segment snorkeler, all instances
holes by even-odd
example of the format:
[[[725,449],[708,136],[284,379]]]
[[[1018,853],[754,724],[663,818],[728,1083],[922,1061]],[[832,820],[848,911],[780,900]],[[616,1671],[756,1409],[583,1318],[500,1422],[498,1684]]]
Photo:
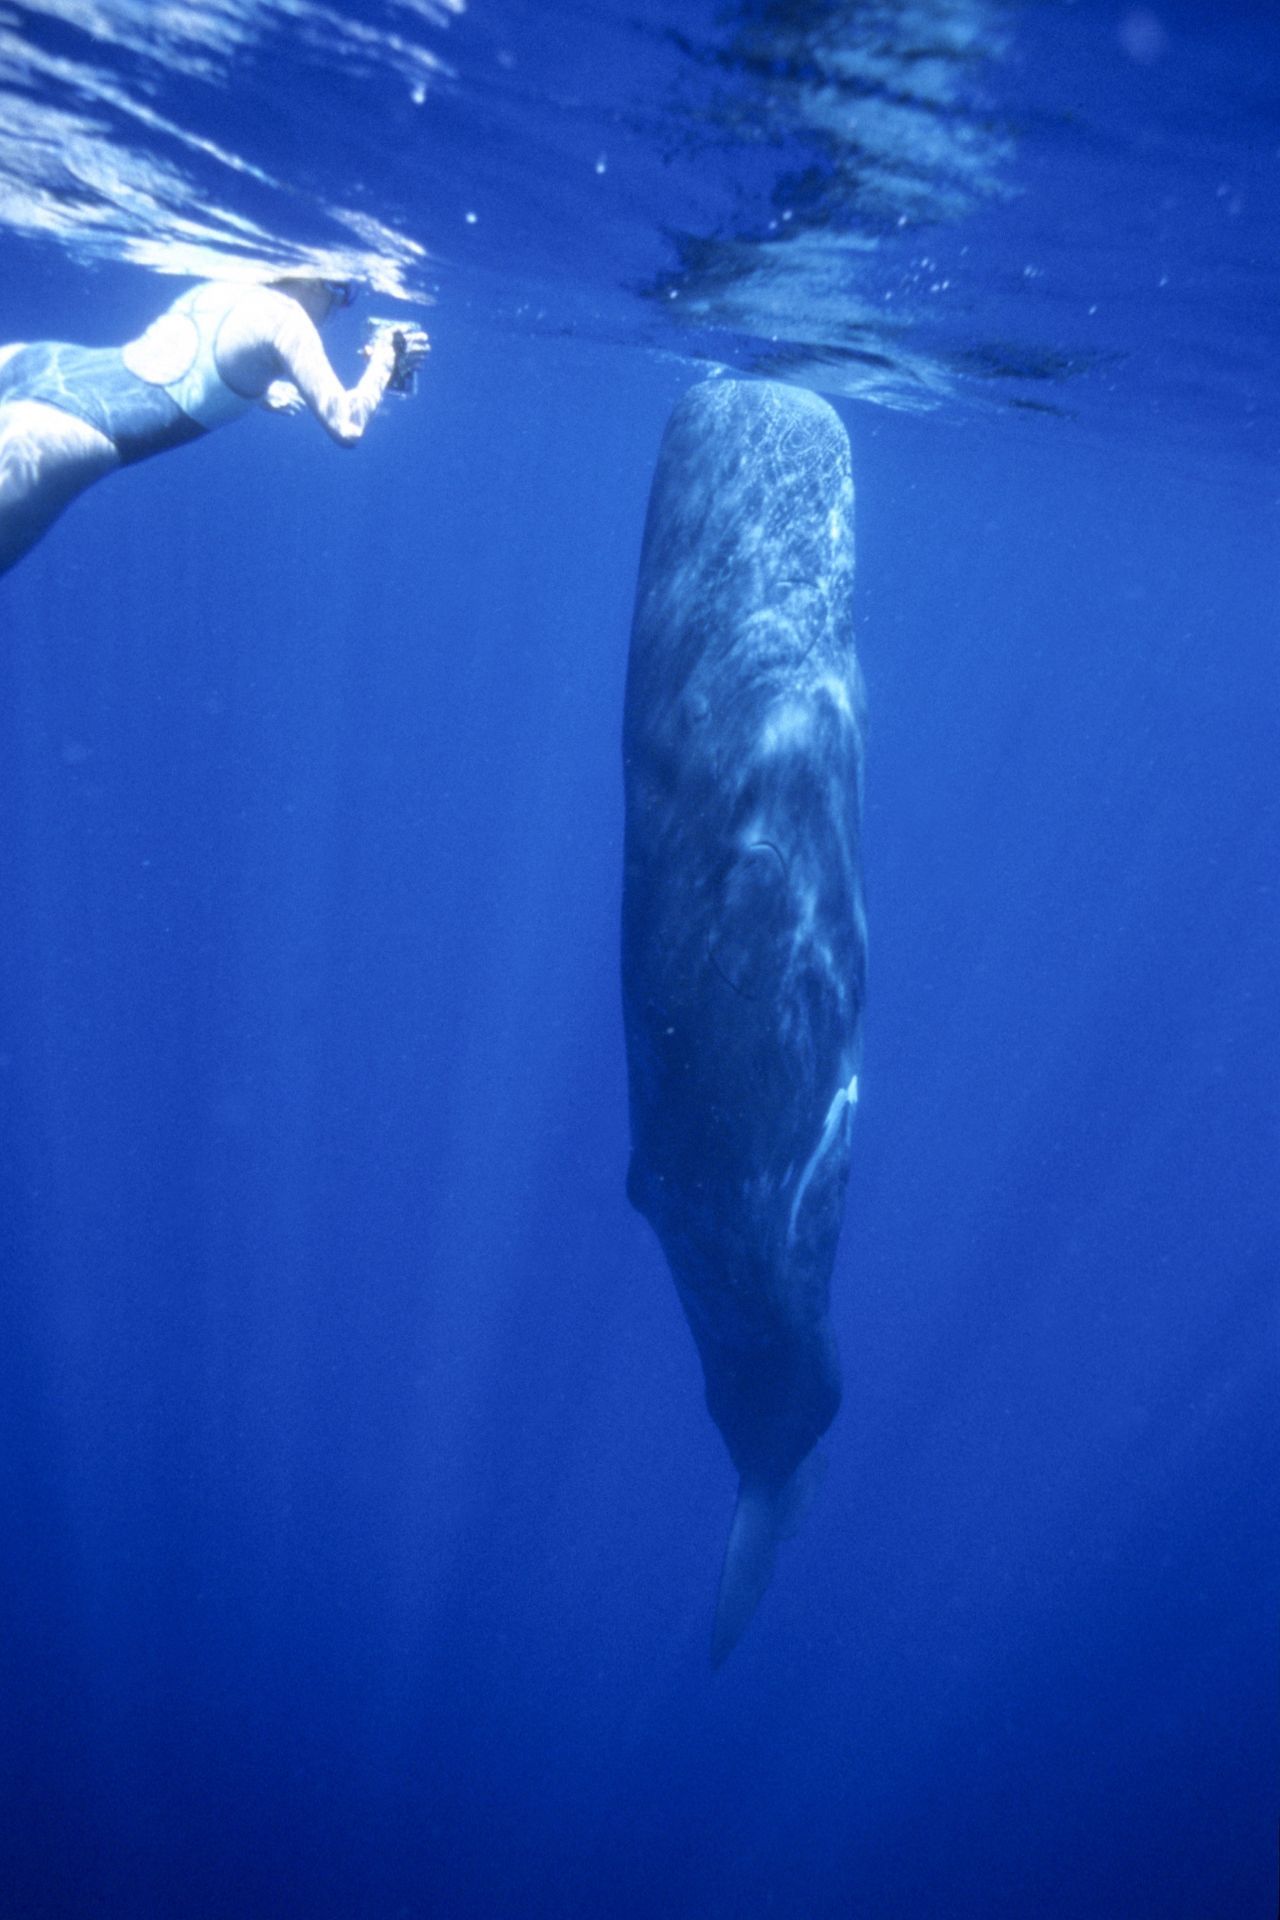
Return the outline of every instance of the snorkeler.
[[[352,284],[293,275],[262,285],[206,282],[181,295],[140,337],[121,348],[94,349],[49,342],[0,347],[0,575],[9,569],[35,544],[77,495],[115,469],[200,437],[260,404],[275,413],[309,409],[333,439],[344,447],[358,442],[388,389],[409,391],[430,344],[420,328],[378,322],[364,351],[368,363],[356,386],[344,390],[328,359],[317,331],[335,309],[352,303]]]

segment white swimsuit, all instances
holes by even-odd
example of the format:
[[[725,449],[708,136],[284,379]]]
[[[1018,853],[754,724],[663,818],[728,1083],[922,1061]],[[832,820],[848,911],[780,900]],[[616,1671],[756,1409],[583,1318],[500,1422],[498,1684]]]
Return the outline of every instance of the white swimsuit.
[[[243,284],[211,282],[197,286],[182,296],[153,323],[141,337],[123,349],[124,365],[141,380],[166,392],[189,418],[210,431],[240,416],[256,404],[262,395],[243,396],[227,383],[217,361],[217,340],[223,321],[249,290]]]

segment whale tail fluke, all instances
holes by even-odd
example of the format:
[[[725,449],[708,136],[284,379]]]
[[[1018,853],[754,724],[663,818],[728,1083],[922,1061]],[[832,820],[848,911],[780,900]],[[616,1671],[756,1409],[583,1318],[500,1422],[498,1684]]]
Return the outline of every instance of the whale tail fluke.
[[[826,1462],[811,1454],[781,1487],[742,1478],[724,1560],[712,1640],[711,1665],[717,1669],[734,1649],[753,1616],[772,1577],[780,1543],[796,1531],[822,1479]]]

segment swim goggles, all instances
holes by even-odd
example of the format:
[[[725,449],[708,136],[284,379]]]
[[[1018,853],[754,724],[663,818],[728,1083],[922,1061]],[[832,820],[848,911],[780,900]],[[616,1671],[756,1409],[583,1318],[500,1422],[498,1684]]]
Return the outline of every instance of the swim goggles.
[[[339,310],[351,307],[356,301],[358,289],[355,282],[342,280],[323,280],[321,284],[325,291],[329,294],[335,308]]]

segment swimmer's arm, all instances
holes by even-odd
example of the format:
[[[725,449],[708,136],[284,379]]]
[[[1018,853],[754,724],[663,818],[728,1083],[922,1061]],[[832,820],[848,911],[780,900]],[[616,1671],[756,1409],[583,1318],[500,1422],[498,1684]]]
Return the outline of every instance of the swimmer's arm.
[[[327,358],[317,330],[306,314],[293,302],[286,303],[293,310],[281,316],[272,339],[285,377],[292,382],[315,417],[338,444],[351,447],[360,439],[385,394],[396,364],[396,349],[391,338],[376,338],[364,372],[354,388],[344,390]]]

